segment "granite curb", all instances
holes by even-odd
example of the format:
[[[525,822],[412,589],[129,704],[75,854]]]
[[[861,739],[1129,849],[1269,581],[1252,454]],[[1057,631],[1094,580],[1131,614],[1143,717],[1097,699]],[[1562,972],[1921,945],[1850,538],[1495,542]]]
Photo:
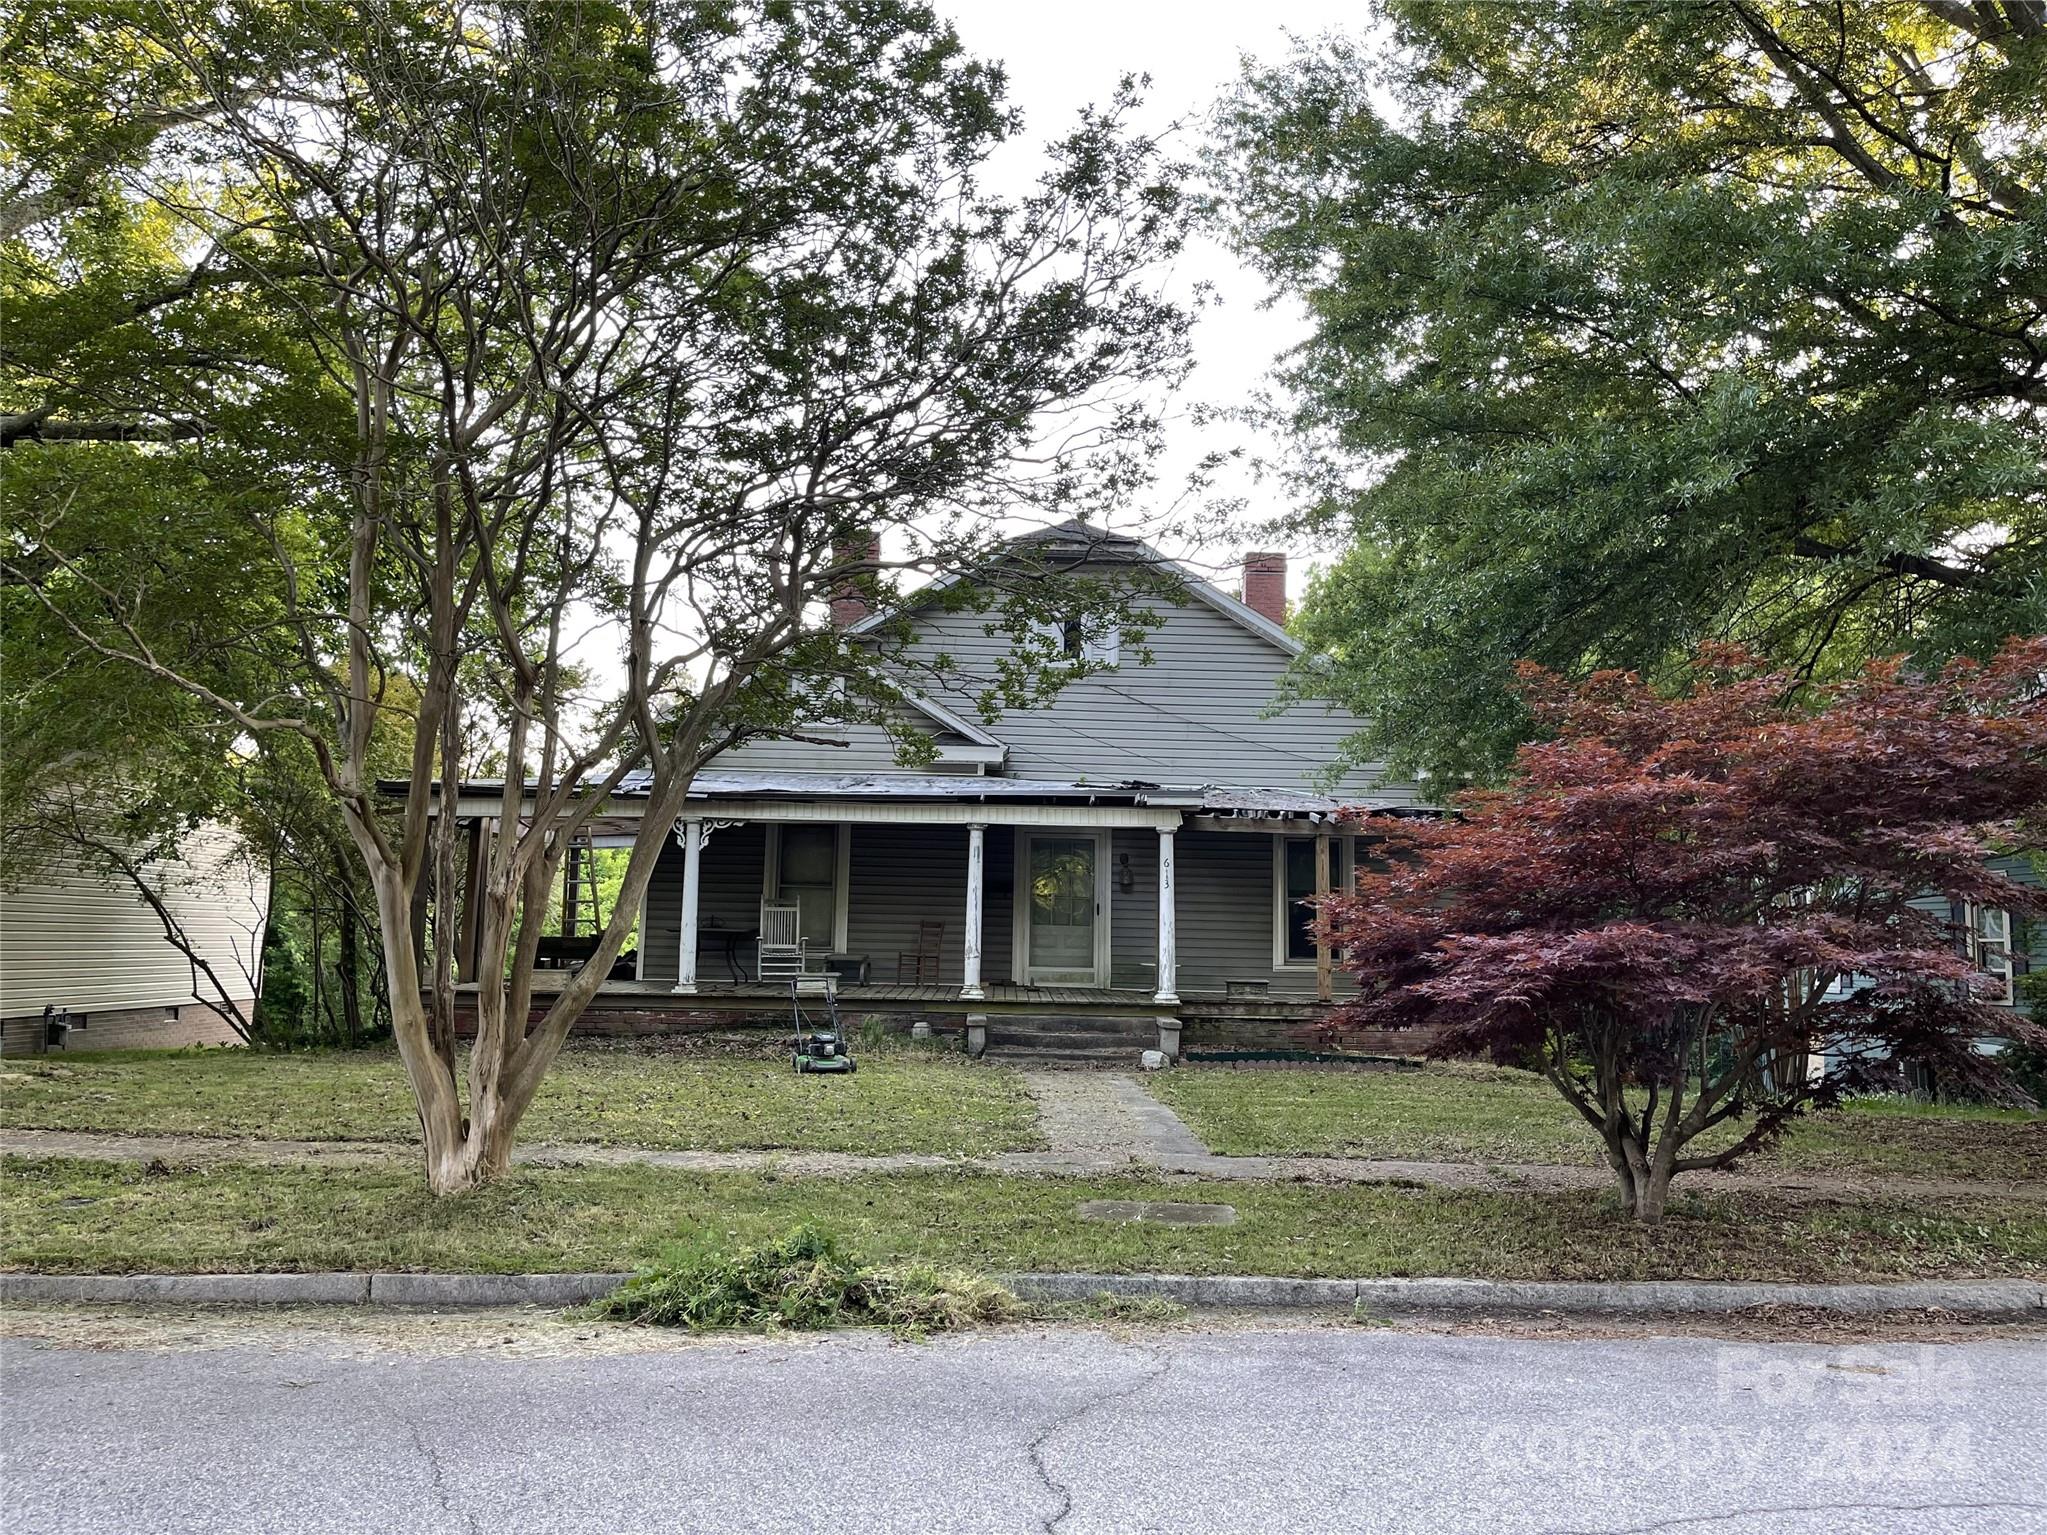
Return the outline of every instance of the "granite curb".
[[[1156,1297],[1198,1307],[1279,1308],[1361,1308],[1368,1311],[1544,1312],[1598,1314],[1721,1314],[1765,1305],[1798,1306],[1849,1314],[1932,1309],[1975,1315],[2030,1315],[2047,1310],[2047,1283],[2027,1280],[1980,1280],[1837,1284],[1719,1281],[1640,1281],[1616,1282],[1506,1281],[1458,1278],[1410,1278],[1347,1280],[1233,1276],[1018,1274],[1005,1281],[1026,1299],[1078,1300],[1106,1293],[1133,1298]]]
[[[1714,1281],[1567,1282],[1426,1278],[1352,1280],[1145,1274],[1024,1273],[1002,1280],[1025,1300],[1080,1301],[1103,1295],[1163,1299],[1198,1308],[1278,1309],[1708,1315],[1764,1306],[1794,1306],[1854,1315],[1926,1309],[1989,1317],[2047,1315],[2047,1283],[2028,1280],[1973,1280],[1846,1284],[1816,1284]],[[597,1300],[629,1276],[616,1273],[517,1274],[291,1273],[168,1275],[63,1275],[0,1272],[0,1301],[256,1305],[366,1305],[460,1309],[512,1306],[565,1307]]]

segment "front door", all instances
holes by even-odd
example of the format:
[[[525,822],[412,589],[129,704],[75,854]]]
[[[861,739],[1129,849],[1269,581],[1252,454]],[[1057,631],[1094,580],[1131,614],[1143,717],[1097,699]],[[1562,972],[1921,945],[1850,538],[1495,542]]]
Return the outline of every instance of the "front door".
[[[1099,932],[1106,915],[1100,882],[1101,852],[1098,838],[1088,833],[1032,833],[1026,834],[1024,982],[1030,985],[1101,986],[1104,982],[1100,972]]]

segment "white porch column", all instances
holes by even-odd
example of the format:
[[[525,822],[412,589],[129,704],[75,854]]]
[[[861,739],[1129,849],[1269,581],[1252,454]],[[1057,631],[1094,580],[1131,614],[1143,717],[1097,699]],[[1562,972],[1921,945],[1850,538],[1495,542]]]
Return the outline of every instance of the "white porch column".
[[[1333,966],[1331,949],[1321,922],[1321,906],[1332,891],[1332,865],[1331,836],[1325,829],[1317,833],[1314,846],[1316,897],[1316,936],[1317,1000],[1326,1003],[1333,1000]]]
[[[1176,982],[1176,901],[1175,897],[1174,830],[1162,826],[1158,831],[1158,924],[1157,989],[1153,1000],[1157,1003],[1177,1003]]]
[[[981,1000],[985,994],[981,983],[983,890],[984,882],[984,824],[970,822],[968,830],[968,847],[962,1000]]]
[[[673,992],[680,994],[694,994],[697,989],[700,866],[704,835],[702,818],[686,818],[677,826],[676,835],[685,850],[678,953],[678,980]]]

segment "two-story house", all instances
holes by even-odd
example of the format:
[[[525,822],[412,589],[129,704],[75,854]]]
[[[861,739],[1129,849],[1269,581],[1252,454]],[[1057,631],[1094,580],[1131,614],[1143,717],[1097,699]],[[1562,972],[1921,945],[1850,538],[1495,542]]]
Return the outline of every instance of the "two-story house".
[[[915,1013],[1003,1043],[1005,1022],[1017,1039],[1152,1034],[1176,1054],[1183,1021],[1194,1034],[1307,1019],[1347,984],[1310,918],[1314,896],[1346,885],[1362,838],[1340,809],[1397,815],[1422,810],[1414,791],[1368,769],[1326,779],[1357,718],[1315,702],[1283,703],[1281,680],[1300,649],[1284,631],[1285,558],[1247,557],[1240,593],[1230,595],[1136,541],[1071,522],[1021,539],[1033,562],[1092,576],[1135,561],[1178,577],[1172,600],[1146,599],[1145,665],[1109,637],[1066,636],[1097,668],[1069,683],[1048,704],[978,724],[973,703],[1014,643],[981,613],[912,602],[913,648],[951,658],[942,682],[921,681],[911,703],[936,749],[927,766],[904,769],[879,726],[838,727],[817,740],[760,740],[727,752],[701,774],[645,898],[632,978],[608,984],[587,1026],[729,1010],[770,1012],[778,989],[758,974],[763,914],[794,905],[807,955],[838,973],[845,1011]],[[833,615],[856,644],[888,618],[842,599]],[[631,782],[617,798],[614,833],[633,812]]]

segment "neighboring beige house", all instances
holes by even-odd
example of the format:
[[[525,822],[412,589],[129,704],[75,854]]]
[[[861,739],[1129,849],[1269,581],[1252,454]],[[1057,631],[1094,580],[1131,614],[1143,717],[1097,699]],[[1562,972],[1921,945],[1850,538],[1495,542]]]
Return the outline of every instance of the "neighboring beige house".
[[[46,1049],[45,1007],[65,1010],[73,1026],[58,1048],[82,1050],[239,1043],[237,1034],[214,1004],[222,993],[166,935],[163,920],[124,876],[99,874],[81,854],[77,862],[45,871],[19,888],[0,889],[0,1052],[12,1057]],[[146,876],[171,918],[245,1018],[253,1015],[268,894],[264,872],[242,856],[234,832],[210,823],[187,836],[179,861],[150,866]]]

